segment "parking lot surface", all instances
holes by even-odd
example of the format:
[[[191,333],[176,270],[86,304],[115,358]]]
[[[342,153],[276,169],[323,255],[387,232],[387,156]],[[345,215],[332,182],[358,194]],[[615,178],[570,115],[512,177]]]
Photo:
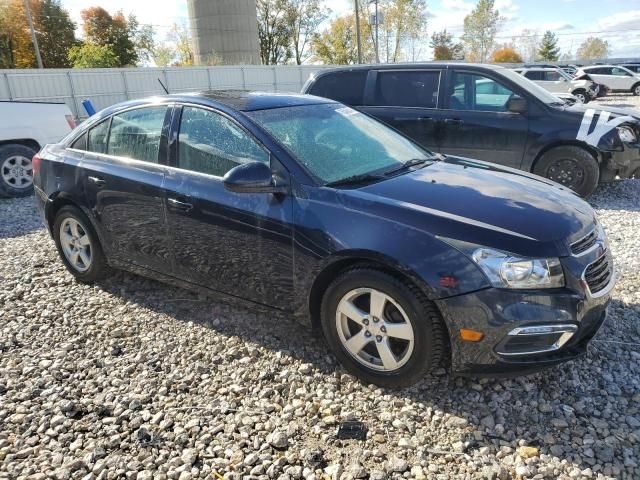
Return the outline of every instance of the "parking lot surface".
[[[640,180],[630,180],[601,187],[591,199],[608,233],[619,274],[608,320],[585,357],[537,375],[517,379],[481,380],[454,378],[444,372],[407,390],[389,391],[363,384],[341,370],[322,339],[285,316],[239,310],[164,284],[121,272],[98,285],[77,284],[58,259],[53,242],[42,227],[32,198],[0,201],[0,478],[157,479],[223,478],[338,479],[363,478],[640,478]],[[366,429],[366,440],[336,438],[337,425],[344,420],[360,420]]]

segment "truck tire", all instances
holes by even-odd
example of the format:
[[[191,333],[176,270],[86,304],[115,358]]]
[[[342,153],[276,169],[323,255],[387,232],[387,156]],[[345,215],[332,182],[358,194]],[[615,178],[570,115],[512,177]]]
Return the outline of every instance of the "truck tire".
[[[591,195],[598,185],[600,174],[599,166],[595,158],[587,151],[581,147],[573,146],[560,146],[549,150],[537,161],[532,172],[538,175],[554,181],[573,190],[582,197],[586,198]]]
[[[5,144],[0,147],[0,197],[22,197],[31,195],[33,191],[33,182],[32,159],[37,152],[33,149],[24,145],[18,144]]]

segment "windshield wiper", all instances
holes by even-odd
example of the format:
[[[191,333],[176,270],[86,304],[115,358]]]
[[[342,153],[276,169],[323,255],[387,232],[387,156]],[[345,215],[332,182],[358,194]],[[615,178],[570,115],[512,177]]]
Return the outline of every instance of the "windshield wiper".
[[[399,166],[393,169],[386,171],[383,175],[387,176],[409,169],[416,166],[423,165],[428,163],[430,164],[435,160],[431,158],[417,158],[406,161]]]
[[[386,178],[385,176],[369,174],[359,174],[361,175],[356,175],[342,179],[326,183],[325,186],[333,187],[338,186],[344,186],[353,185],[372,182],[382,180]]]

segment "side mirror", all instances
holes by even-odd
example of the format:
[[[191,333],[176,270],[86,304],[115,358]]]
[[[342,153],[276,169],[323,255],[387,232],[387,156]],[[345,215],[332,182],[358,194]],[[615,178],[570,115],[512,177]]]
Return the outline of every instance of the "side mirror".
[[[223,178],[224,187],[228,190],[237,193],[287,193],[286,185],[279,185],[269,166],[262,162],[251,162],[240,165],[228,171]]]
[[[519,96],[515,95],[510,98],[507,102],[506,107],[509,112],[523,114],[527,112],[527,100]]]

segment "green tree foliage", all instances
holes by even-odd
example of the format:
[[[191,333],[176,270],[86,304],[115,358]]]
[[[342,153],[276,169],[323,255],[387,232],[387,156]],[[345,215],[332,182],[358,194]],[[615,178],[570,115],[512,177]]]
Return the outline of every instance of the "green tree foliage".
[[[434,60],[462,60],[464,57],[464,48],[462,44],[458,43],[454,43],[452,34],[448,33],[446,29],[444,30],[433,34],[430,42],[430,46],[433,50],[433,54]]]
[[[346,15],[333,19],[326,30],[320,33],[315,35],[312,41],[312,48],[316,59],[328,64],[353,64],[358,62],[356,28],[355,15]],[[365,22],[361,22],[360,27],[362,43],[363,56],[363,60],[370,62],[374,60],[374,49],[370,34],[370,26]]]
[[[134,15],[132,15],[127,19],[121,11],[117,12],[112,16],[106,10],[101,7],[91,7],[81,11],[81,16],[83,20],[83,30],[85,34],[85,41],[90,44],[101,46],[109,46],[112,52],[116,55],[118,67],[129,66],[135,65],[138,61],[138,52],[135,42],[139,25]]]
[[[464,18],[464,32],[462,39],[466,47],[469,61],[486,62],[488,55],[494,48],[496,35],[504,19],[495,7],[495,0],[479,0],[478,3],[471,13]]]
[[[595,60],[607,58],[609,54],[609,44],[608,42],[596,37],[589,37],[579,46],[577,53],[578,60]]]
[[[44,68],[60,68],[70,66],[68,55],[69,49],[76,44],[75,33],[75,25],[68,13],[61,5],[60,0],[28,0],[43,62]],[[23,0],[0,0],[0,68],[36,68],[35,53],[27,20]]]
[[[559,57],[560,51],[558,44],[558,38],[554,33],[550,31],[546,31],[542,39],[540,47],[538,51],[538,57],[540,60],[553,61],[557,61]]]
[[[325,21],[329,14],[329,10],[321,5],[320,0],[289,0],[289,15],[291,22],[291,40],[293,53],[296,64],[301,65],[309,56],[309,48],[314,34],[322,22]]]
[[[260,55],[262,63],[268,65],[288,62],[293,56],[293,51],[292,46],[294,34],[291,3],[287,0],[257,0],[257,11],[258,31]]]
[[[119,66],[119,60],[116,55],[111,46],[107,45],[100,45],[93,43],[86,42],[81,45],[72,47],[69,52],[69,59],[74,68],[107,68]]]
[[[180,24],[174,23],[167,37],[171,45],[173,45],[175,49],[175,54],[173,66],[190,66],[194,65],[194,56],[189,28],[183,23]]]

